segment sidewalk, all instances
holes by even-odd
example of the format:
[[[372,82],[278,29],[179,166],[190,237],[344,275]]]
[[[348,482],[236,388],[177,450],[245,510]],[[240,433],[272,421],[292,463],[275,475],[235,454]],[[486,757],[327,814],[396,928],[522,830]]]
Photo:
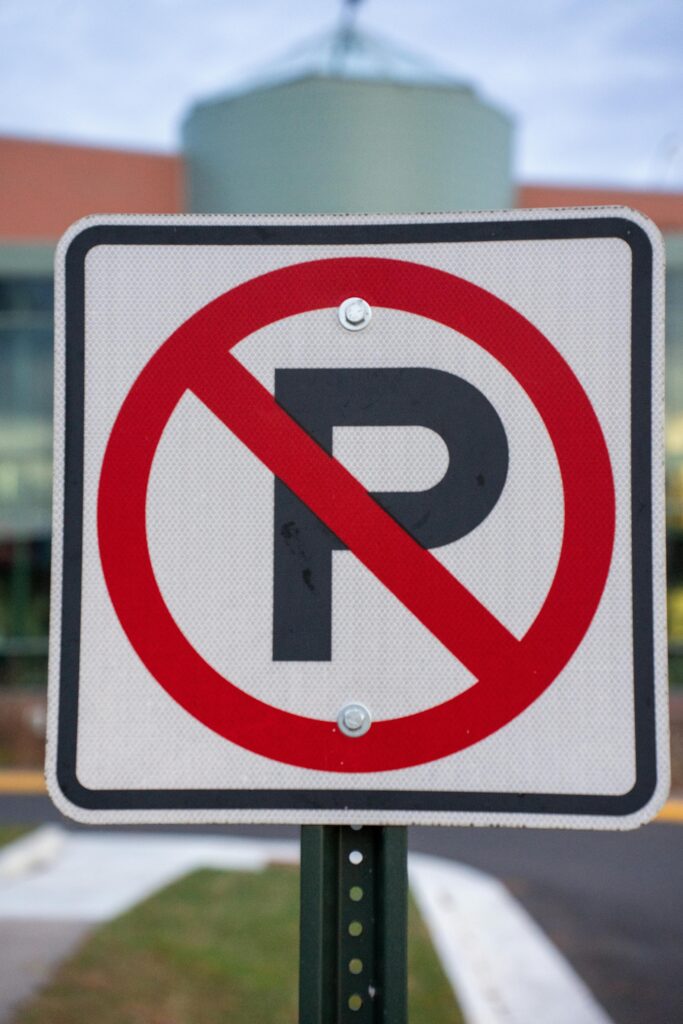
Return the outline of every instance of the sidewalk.
[[[96,924],[108,920],[198,867],[257,872],[273,862],[298,863],[299,843],[220,837],[138,833],[72,832],[60,826],[45,826],[0,851],[0,1024],[10,1024],[15,1007],[45,983],[58,963],[70,954]],[[612,1024],[607,1016],[572,969],[500,882],[474,869],[425,855],[410,855],[409,868],[411,888],[448,977],[455,990],[469,1024]]]

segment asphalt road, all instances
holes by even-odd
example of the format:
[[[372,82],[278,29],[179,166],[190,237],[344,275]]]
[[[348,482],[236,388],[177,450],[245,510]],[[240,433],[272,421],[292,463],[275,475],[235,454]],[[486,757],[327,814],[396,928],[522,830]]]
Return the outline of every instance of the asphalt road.
[[[569,832],[539,830],[415,828],[410,830],[410,848],[468,863],[503,879],[577,970],[617,1024],[683,1024],[683,825],[658,823],[627,833]],[[0,799],[0,822],[38,823],[64,820],[46,797],[2,795]],[[290,837],[299,834],[296,828],[219,828],[229,833]]]
[[[411,848],[470,863],[503,879],[576,969],[617,1024],[683,1024],[683,826],[656,823],[630,833],[563,832],[539,830],[497,830],[411,829]]]

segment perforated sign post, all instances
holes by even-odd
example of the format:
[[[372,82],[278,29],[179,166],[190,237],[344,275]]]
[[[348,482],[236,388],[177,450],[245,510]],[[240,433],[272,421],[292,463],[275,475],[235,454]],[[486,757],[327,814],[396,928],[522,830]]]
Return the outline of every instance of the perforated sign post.
[[[91,822],[294,822],[324,824],[493,824],[607,828],[635,826],[654,814],[667,794],[662,457],[662,243],[649,221],[622,208],[427,217],[150,217],[87,219],[67,232],[58,255],[55,528],[50,700],[50,788],[64,812]]]

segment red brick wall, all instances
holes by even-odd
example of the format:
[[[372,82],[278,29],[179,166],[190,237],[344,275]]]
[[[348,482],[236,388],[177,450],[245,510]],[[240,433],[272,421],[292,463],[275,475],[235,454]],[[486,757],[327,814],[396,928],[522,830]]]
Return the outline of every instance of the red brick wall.
[[[599,205],[624,205],[640,211],[652,219],[662,231],[683,231],[683,192],[674,193],[600,188],[583,188],[542,185],[524,185],[519,187],[517,195],[517,204],[519,208],[590,206]]]
[[[181,157],[22,140],[14,138],[0,138],[0,241],[54,241],[75,220],[92,213],[175,213],[183,210],[183,166]]]

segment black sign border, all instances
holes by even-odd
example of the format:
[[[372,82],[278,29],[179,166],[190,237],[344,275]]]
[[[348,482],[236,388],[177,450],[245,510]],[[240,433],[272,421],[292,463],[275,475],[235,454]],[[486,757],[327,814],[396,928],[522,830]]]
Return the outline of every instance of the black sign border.
[[[638,812],[652,798],[657,786],[654,635],[652,505],[652,355],[653,252],[649,235],[634,221],[619,215],[579,216],[562,219],[545,218],[458,222],[297,224],[250,223],[235,226],[207,223],[97,224],[84,228],[69,244],[65,254],[66,408],[65,412],[61,638],[56,776],[62,795],[77,808],[90,812],[231,811],[277,811],[328,812],[415,812],[483,814],[623,817]],[[160,789],[93,790],[82,785],[77,774],[83,515],[85,360],[85,267],[87,254],[97,246],[166,245],[280,246],[289,245],[380,245],[583,239],[620,238],[630,247],[632,260],[631,434],[633,578],[633,646],[636,782],[625,794],[512,793],[329,789]]]

